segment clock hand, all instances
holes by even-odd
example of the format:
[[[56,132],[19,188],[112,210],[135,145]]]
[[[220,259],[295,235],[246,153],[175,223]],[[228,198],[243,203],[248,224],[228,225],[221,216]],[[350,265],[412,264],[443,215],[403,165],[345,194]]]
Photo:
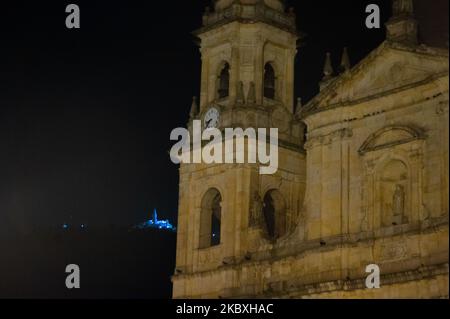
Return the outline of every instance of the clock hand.
[[[206,122],[206,127],[209,128],[210,124],[212,121],[212,119],[210,119],[210,120]]]

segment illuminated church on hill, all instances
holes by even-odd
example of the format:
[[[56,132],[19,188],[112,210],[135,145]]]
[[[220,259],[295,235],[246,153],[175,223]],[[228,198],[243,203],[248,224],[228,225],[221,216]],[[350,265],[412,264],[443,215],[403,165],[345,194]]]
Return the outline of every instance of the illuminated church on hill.
[[[176,231],[176,228],[168,221],[170,220],[158,220],[158,216],[157,211],[158,210],[154,209],[153,214],[153,218],[135,226],[136,229],[158,229],[163,230]]]

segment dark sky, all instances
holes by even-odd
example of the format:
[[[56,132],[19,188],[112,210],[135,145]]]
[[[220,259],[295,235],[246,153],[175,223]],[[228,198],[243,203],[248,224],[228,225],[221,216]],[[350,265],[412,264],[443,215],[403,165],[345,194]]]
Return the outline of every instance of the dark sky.
[[[29,231],[38,226],[54,226],[70,220],[91,225],[129,225],[149,217],[153,207],[157,207],[165,218],[176,219],[178,194],[178,167],[171,163],[168,154],[171,144],[169,137],[171,130],[186,124],[192,96],[199,93],[200,56],[190,32],[200,27],[202,12],[209,1],[97,1],[44,1],[2,1],[0,19],[0,233],[9,230]],[[342,1],[298,0],[289,2],[296,8],[299,30],[308,34],[298,56],[296,66],[296,95],[308,100],[317,92],[325,51],[331,51],[337,64],[343,47],[348,46],[352,61],[356,63],[384,40],[384,30],[369,30],[364,27],[366,4],[375,3],[381,5],[383,22],[388,19],[391,11],[389,1]],[[448,0],[423,1],[416,5],[426,42],[435,45],[448,41]],[[65,29],[65,6],[74,2],[81,7],[81,30]]]

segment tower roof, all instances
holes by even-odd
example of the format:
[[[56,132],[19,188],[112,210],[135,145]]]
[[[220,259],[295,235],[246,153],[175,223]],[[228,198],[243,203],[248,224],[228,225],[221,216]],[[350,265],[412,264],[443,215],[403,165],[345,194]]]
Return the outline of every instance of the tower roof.
[[[203,17],[203,28],[202,28],[196,32],[198,34],[209,30],[215,27],[235,21],[246,23],[262,22],[276,26],[289,32],[297,34],[296,23],[296,17],[293,9],[286,12],[283,0],[215,0],[213,3],[213,8],[207,7]]]
[[[219,11],[224,10],[237,3],[244,5],[251,5],[264,4],[268,7],[275,10],[280,11],[284,11],[284,5],[282,0],[229,0],[216,0],[214,4],[215,11]]]

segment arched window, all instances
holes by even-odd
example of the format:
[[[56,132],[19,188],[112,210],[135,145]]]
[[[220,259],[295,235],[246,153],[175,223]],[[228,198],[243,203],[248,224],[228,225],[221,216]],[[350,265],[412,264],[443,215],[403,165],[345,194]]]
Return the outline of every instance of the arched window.
[[[264,198],[264,205],[263,212],[265,223],[266,232],[269,238],[274,240],[279,238],[285,235],[287,230],[286,223],[286,214],[284,198],[278,190],[272,190],[267,192]]]
[[[225,98],[229,96],[230,78],[230,68],[229,64],[225,62],[222,67],[219,74],[219,81],[218,96],[221,100],[221,98]]]
[[[275,79],[276,81],[275,75],[275,71],[273,67],[270,63],[265,64],[264,79],[264,97],[271,99],[275,99]]]
[[[216,189],[210,189],[204,196],[202,201],[200,221],[200,229],[199,248],[206,248],[219,245],[221,241],[221,206],[222,198],[220,192]]]

